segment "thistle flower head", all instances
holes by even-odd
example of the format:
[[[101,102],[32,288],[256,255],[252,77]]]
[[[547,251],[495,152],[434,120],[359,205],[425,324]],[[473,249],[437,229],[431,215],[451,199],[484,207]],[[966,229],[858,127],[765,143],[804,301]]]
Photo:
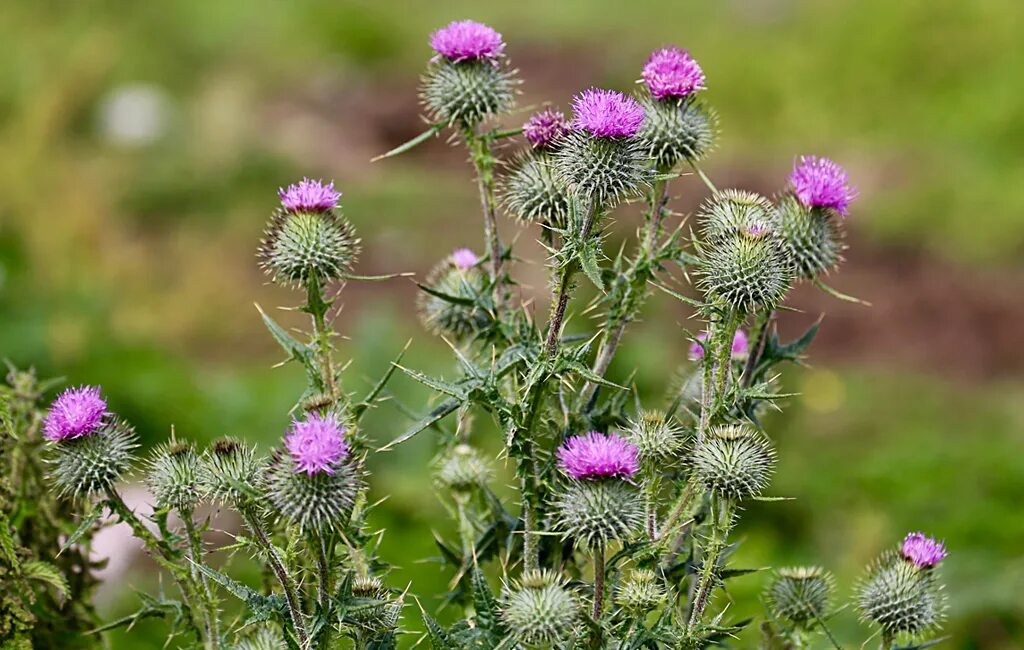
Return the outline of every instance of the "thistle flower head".
[[[146,475],[146,483],[154,498],[155,506],[162,508],[170,508],[180,511],[192,509],[200,501],[202,494],[199,478],[201,467],[201,461],[192,443],[172,439],[171,441],[156,448],[149,460]]]
[[[641,411],[636,417],[630,420],[624,432],[626,440],[637,448],[640,459],[646,463],[661,463],[672,459],[682,447],[685,435],[685,431],[670,417],[662,411],[654,410]]]
[[[294,472],[303,472],[311,476],[318,473],[333,473],[336,465],[348,455],[350,449],[344,439],[347,429],[339,424],[333,415],[312,414],[303,421],[294,421],[285,439],[285,447],[293,463]]]
[[[567,225],[571,199],[569,189],[555,168],[553,157],[547,149],[537,148],[519,156],[510,173],[501,178],[501,201],[507,213],[515,219],[526,222],[538,222],[549,228],[564,229]]]
[[[233,504],[243,503],[257,495],[256,487],[262,463],[256,457],[254,449],[246,446],[238,440],[230,437],[224,437],[213,442],[203,457],[199,475],[199,479],[204,491],[214,498],[226,503]]]
[[[792,567],[779,569],[764,596],[767,605],[772,614],[776,617],[800,626],[811,625],[827,616],[829,612],[830,598],[834,583],[833,575],[819,567]]]
[[[789,180],[795,194],[805,206],[833,209],[843,217],[847,216],[850,203],[856,198],[856,192],[850,185],[846,171],[832,160],[822,157],[802,156],[794,168]]]
[[[506,627],[518,642],[529,647],[562,647],[570,638],[578,620],[579,607],[576,595],[567,587],[564,579],[551,570],[533,570],[524,572],[521,578],[507,587],[503,595],[500,614]]]
[[[698,213],[701,232],[705,240],[711,241],[732,235],[750,236],[760,238],[771,232],[776,218],[774,207],[768,199],[756,193],[733,189],[726,189],[715,193],[702,204]]]
[[[484,485],[490,476],[490,468],[477,450],[467,444],[461,444],[454,447],[441,463],[436,474],[436,479],[439,484],[456,492],[469,492]]]
[[[112,486],[130,469],[133,459],[133,450],[138,447],[137,437],[131,426],[119,419],[112,419],[88,435],[60,440],[51,446],[53,461],[52,478],[62,496],[77,496],[84,497],[102,493]]]
[[[333,182],[325,184],[320,180],[312,180],[306,177],[298,183],[289,185],[285,188],[279,188],[278,194],[284,209],[290,212],[326,212],[335,209],[342,194],[335,190]]]
[[[590,549],[605,547],[613,541],[630,539],[641,527],[643,520],[643,499],[635,486],[620,480],[604,480],[600,481],[569,481],[556,491],[552,503],[552,509],[555,529],[579,548]]]
[[[106,401],[102,398],[100,388],[91,385],[68,389],[61,393],[51,406],[44,424],[44,437],[51,441],[62,441],[90,435],[102,427],[109,414]]]
[[[718,129],[718,118],[716,113],[691,97],[686,98],[659,100],[645,97],[640,100],[645,112],[645,119],[637,137],[645,143],[649,155],[659,169],[667,171],[683,160],[693,162],[703,159],[714,147]]]
[[[466,340],[487,327],[491,322],[491,317],[485,306],[476,306],[485,297],[487,278],[478,266],[461,267],[451,254],[430,272],[426,283],[435,293],[420,292],[418,299],[420,317],[423,324],[429,331],[459,340]],[[463,301],[469,301],[473,303],[468,305]]]
[[[474,266],[478,263],[479,259],[473,251],[467,248],[459,248],[452,252],[451,259],[455,267],[461,271],[465,271]]]
[[[723,306],[740,315],[752,313],[760,309],[772,309],[782,300],[789,288],[793,277],[793,266],[780,239],[770,228],[766,230],[745,226],[740,232],[707,238],[700,246],[699,272],[701,276],[699,284],[709,301]]]
[[[638,447],[619,435],[591,432],[585,435],[569,437],[558,450],[559,467],[575,480],[614,478],[630,479],[639,469]]]
[[[505,46],[501,34],[487,25],[471,20],[452,21],[446,26],[433,32],[430,37],[430,47],[440,56],[452,62],[496,58],[502,56]]]
[[[618,585],[615,595],[615,602],[628,611],[636,615],[643,615],[658,608],[666,601],[667,591],[663,580],[655,571],[644,569],[636,569],[630,575]]]
[[[676,47],[668,47],[656,51],[651,54],[643,69],[642,78],[652,96],[657,99],[685,97],[705,88],[705,76],[699,64],[691,57],[687,51]]]
[[[741,500],[759,495],[768,485],[776,463],[776,453],[767,437],[747,425],[728,425],[711,429],[703,441],[694,448],[690,460],[691,469],[694,477],[704,484],[705,488],[723,498]]]
[[[733,359],[742,359],[746,358],[749,352],[749,341],[747,333],[742,329],[737,329],[732,342],[731,351],[731,355]],[[708,332],[702,332],[696,336],[697,340],[692,343],[689,349],[689,355],[691,360],[697,361],[704,358],[705,351],[703,343],[707,341]]]
[[[644,120],[644,110],[636,100],[620,92],[591,88],[575,96],[573,100],[574,119],[572,124],[573,128],[588,133],[591,137],[615,139],[630,138],[636,134]]]
[[[776,218],[775,222],[780,239],[794,267],[795,272],[799,277],[812,280],[823,273],[827,273],[837,267],[842,258],[841,254],[844,248],[842,233],[832,210],[818,210],[805,205],[792,192],[787,192],[780,197],[776,211]]]
[[[944,544],[931,537],[926,536],[920,532],[912,532],[905,537],[901,545],[900,551],[903,557],[920,568],[930,568],[935,566],[948,555]]]
[[[938,581],[936,572],[924,570],[912,561],[908,561],[899,552],[889,551],[884,554],[869,567],[857,588],[856,603],[863,619],[876,624],[886,633],[892,635],[903,634],[916,637],[930,632],[942,623],[947,605],[942,585]]]
[[[523,126],[523,132],[525,137],[534,148],[542,148],[549,147],[568,132],[568,123],[563,113],[554,109],[546,109],[531,116]]]

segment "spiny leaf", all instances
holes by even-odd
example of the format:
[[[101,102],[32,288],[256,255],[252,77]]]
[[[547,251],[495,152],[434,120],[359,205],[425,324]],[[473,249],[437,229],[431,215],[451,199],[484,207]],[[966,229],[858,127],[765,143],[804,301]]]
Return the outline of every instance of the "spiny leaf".
[[[352,409],[354,419],[358,423],[366,411],[375,401],[390,380],[402,359],[412,340],[410,340],[390,365],[384,375],[374,386],[366,396],[358,403]]]
[[[446,302],[463,306],[475,306],[476,302],[473,298],[452,295],[438,290],[426,285],[417,282],[416,284],[421,290]]]
[[[473,566],[471,570],[471,576],[473,591],[473,599],[476,616],[475,621],[478,627],[496,636],[501,634],[500,627],[499,606],[483,573],[478,566]]]
[[[103,511],[102,507],[96,507],[82,519],[75,531],[69,536],[61,547],[58,552],[58,556],[67,550],[81,539],[86,533],[90,531],[97,521],[102,517]]]
[[[428,637],[434,650],[459,650],[458,646],[455,645],[447,631],[431,616],[426,611],[421,609],[421,614],[427,630]]]
[[[45,583],[57,591],[60,599],[62,600],[66,598],[69,592],[69,587],[66,579],[59,569],[53,565],[46,562],[38,561],[30,561],[23,564],[21,568],[22,574],[26,579],[34,580]]]
[[[460,400],[452,398],[442,403],[421,419],[415,423],[396,439],[384,446],[378,449],[378,452],[388,451],[396,446],[405,442],[442,419],[459,408],[462,402]]]
[[[395,156],[410,150],[438,134],[443,128],[444,124],[434,124],[426,131],[420,134],[408,141],[389,151],[384,154],[372,158],[370,162],[374,162]]]
[[[601,271],[597,257],[600,250],[599,242],[596,240],[592,240],[583,243],[580,247],[578,256],[581,268],[586,276],[600,291],[604,292],[605,288],[601,275]]]
[[[394,364],[402,371],[411,378],[428,387],[438,392],[443,393],[462,400],[466,399],[466,390],[455,384],[431,377],[423,373],[405,367],[398,364]]]
[[[0,511],[0,552],[5,563],[13,567],[17,565],[18,560],[15,541],[11,532],[11,525],[6,513]]]
[[[260,314],[265,325],[279,345],[289,354],[291,358],[303,364],[306,368],[308,372],[315,374],[316,372],[313,359],[313,352],[308,346],[299,342],[278,324],[257,304],[256,307]]]

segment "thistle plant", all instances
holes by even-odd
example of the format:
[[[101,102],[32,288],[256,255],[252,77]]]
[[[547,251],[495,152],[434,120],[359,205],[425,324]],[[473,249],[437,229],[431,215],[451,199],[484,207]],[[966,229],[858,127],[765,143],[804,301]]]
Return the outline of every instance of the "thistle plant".
[[[781,341],[774,322],[794,283],[806,281],[841,299],[821,278],[841,263],[842,228],[856,196],[842,167],[825,158],[802,157],[772,199],[741,188],[718,188],[700,166],[712,150],[719,123],[712,108],[697,99],[708,82],[697,60],[676,46],[658,49],[642,67],[637,93],[591,88],[574,94],[571,119],[549,106],[513,130],[499,126],[513,111],[517,80],[500,33],[481,23],[461,20],[435,31],[420,91],[429,129],[379,158],[397,156],[444,131],[466,149],[480,197],[484,247],[454,249],[420,284],[419,312],[426,331],[445,338],[455,355],[452,376],[434,377],[394,362],[364,396],[353,393],[337,356],[331,313],[336,294],[349,282],[389,279],[354,275],[360,242],[342,214],[335,184],[306,178],[281,190],[257,253],[270,280],[301,293],[309,331],[295,334],[259,310],[271,336],[306,375],[278,446],[266,452],[242,438],[224,437],[203,449],[175,433],[139,464],[135,431],[98,386],[70,387],[54,400],[44,418],[35,405],[44,389],[16,372],[3,402],[5,476],[22,479],[25,465],[8,461],[7,449],[44,448],[49,477],[25,483],[53,510],[45,536],[34,538],[7,505],[0,521],[0,576],[21,596],[0,623],[22,646],[53,608],[32,579],[85,599],[90,588],[88,546],[91,532],[104,520],[127,523],[174,589],[144,598],[138,613],[99,629],[161,616],[179,645],[209,648],[397,648],[406,597],[388,586],[388,565],[378,556],[379,534],[369,529],[368,458],[430,430],[438,439],[433,481],[459,539],[436,538],[451,587],[441,598],[457,620],[444,626],[419,598],[427,641],[438,650],[541,648],[700,648],[729,643],[748,622],[730,620],[722,593],[727,581],[752,572],[732,565],[736,528],[751,501],[776,501],[770,486],[777,462],[768,411],[781,408],[780,372],[803,357],[819,325],[791,341]],[[948,553],[940,542],[915,532],[868,567],[852,601],[885,650],[898,641],[922,644],[939,628],[946,607],[938,566]],[[677,331],[683,380],[660,404],[647,404],[613,372],[616,356],[655,290],[692,308],[695,326]],[[764,590],[764,647],[804,647],[827,640],[838,647],[828,622],[839,609],[831,573],[815,566],[776,569]],[[440,400],[397,437],[374,451],[362,419],[400,373],[440,394]],[[551,289],[546,321],[512,291],[519,261],[497,233],[499,205],[519,228],[534,229],[545,247]],[[708,189],[692,226],[668,207],[678,177],[694,174]],[[627,201],[644,205],[635,236],[614,252],[605,242],[607,224]],[[514,473],[514,498],[500,496],[495,459],[483,453],[487,419],[501,432],[501,457]],[[216,550],[249,554],[269,578],[263,586],[246,585],[232,576]],[[232,510],[243,527],[233,544],[217,550],[205,536],[217,509]],[[121,487],[141,467],[153,511],[129,508]],[[19,564],[19,559],[54,548],[60,535],[72,564]],[[228,597],[240,600],[246,615],[230,619],[223,614]],[[80,511],[78,528],[69,534],[65,511]],[[597,315],[593,321],[568,323],[579,311]],[[86,607],[70,627],[92,618]]]

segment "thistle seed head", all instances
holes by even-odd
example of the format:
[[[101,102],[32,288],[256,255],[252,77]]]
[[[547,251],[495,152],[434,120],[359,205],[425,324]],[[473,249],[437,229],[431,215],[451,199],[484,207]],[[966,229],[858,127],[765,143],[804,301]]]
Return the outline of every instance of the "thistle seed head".
[[[247,447],[235,438],[226,437],[215,441],[203,455],[199,478],[202,489],[213,498],[227,504],[236,505],[247,502],[258,494],[256,487],[262,465],[256,456],[254,448]]]
[[[714,147],[718,131],[718,117],[714,111],[691,98],[658,101],[649,99],[641,100],[646,116],[638,136],[645,144],[648,157],[655,162],[657,169],[671,170],[681,161],[697,162],[707,156]]]
[[[626,440],[632,444],[638,449],[640,460],[646,464],[655,465],[665,462],[675,457],[683,446],[685,437],[685,430],[672,418],[666,415],[663,411],[653,410],[646,410],[630,420],[624,432]]]
[[[765,435],[746,425],[729,425],[711,429],[703,441],[694,448],[690,458],[690,466],[694,477],[704,485],[706,489],[722,498],[739,501],[759,495],[768,485],[777,460],[772,444]]]
[[[656,609],[666,603],[667,591],[663,581],[656,572],[644,569],[636,569],[616,587],[615,602],[634,615],[640,616]]]
[[[797,197],[790,193],[786,193],[780,198],[776,213],[777,230],[785,250],[793,265],[796,275],[801,278],[813,280],[818,276],[835,269],[842,260],[842,252],[845,248],[842,231],[838,225],[835,211],[828,209],[806,207]]]
[[[798,626],[810,626],[828,615],[834,582],[832,574],[819,567],[792,567],[779,569],[764,596],[765,601],[772,614],[778,618]]]
[[[199,478],[201,467],[201,461],[192,443],[173,439],[157,447],[148,461],[146,480],[147,485],[154,498],[155,505],[159,508],[173,509],[182,512],[192,510],[203,496]]]
[[[639,529],[643,520],[643,503],[638,490],[632,485],[616,479],[593,481],[570,481],[557,490],[552,504],[556,528],[564,537],[573,541],[577,547],[587,549],[605,547],[612,541],[630,539]]]
[[[452,297],[456,301],[451,301],[437,295],[422,292],[418,297],[420,318],[425,328],[436,334],[447,336],[459,341],[468,339],[491,324],[491,315],[484,309],[477,306],[484,295],[487,282],[485,274],[476,266],[461,268],[452,255],[444,260],[428,275],[426,284],[439,293]],[[470,301],[474,304],[466,304],[462,301]]]
[[[442,58],[430,62],[421,80],[420,96],[423,105],[431,121],[451,126],[456,125],[471,129],[489,117],[505,112],[513,106],[514,89],[518,82],[500,59],[468,59],[457,61]]]
[[[283,207],[274,213],[265,232],[258,254],[261,267],[275,282],[287,286],[302,286],[314,278],[325,282],[340,279],[350,270],[359,253],[359,242],[351,225],[333,209],[322,211],[292,211]]]
[[[130,425],[119,419],[111,419],[87,435],[59,440],[51,443],[53,468],[52,476],[61,496],[86,497],[104,492],[115,484],[130,468],[133,458],[133,450],[138,446],[136,434]]]
[[[870,567],[858,586],[856,600],[863,620],[879,625],[883,632],[892,635],[903,634],[915,637],[922,636],[939,627],[943,621],[947,607],[945,595],[934,571],[923,569],[897,552],[891,551],[884,554]]]
[[[519,159],[510,173],[503,178],[501,184],[501,201],[507,213],[515,219],[526,222],[539,222],[546,226],[561,229],[566,228],[570,205],[569,189],[555,169],[553,156],[548,151],[531,151]]]
[[[548,570],[525,571],[522,577],[506,588],[502,600],[501,617],[506,627],[518,642],[531,648],[565,647],[571,638],[578,620],[579,608],[577,596],[567,588],[564,580],[557,574]]]
[[[490,469],[487,463],[475,448],[465,444],[459,444],[451,450],[440,465],[436,474],[437,483],[443,487],[459,493],[468,493],[486,484],[490,477]]]

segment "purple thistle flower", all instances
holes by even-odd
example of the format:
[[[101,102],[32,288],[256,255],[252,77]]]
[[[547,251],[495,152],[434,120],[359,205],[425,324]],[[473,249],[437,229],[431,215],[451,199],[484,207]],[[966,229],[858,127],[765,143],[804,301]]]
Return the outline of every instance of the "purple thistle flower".
[[[461,271],[465,271],[474,266],[478,263],[479,259],[473,251],[467,248],[459,248],[454,251],[451,256],[452,263]]]
[[[626,138],[634,136],[640,128],[645,116],[644,110],[636,100],[619,92],[592,88],[575,96],[573,100],[574,119],[572,124],[573,128],[585,131],[592,136],[602,138]]]
[[[856,190],[849,185],[848,176],[845,170],[830,159],[803,155],[795,166],[789,180],[798,199],[807,207],[822,207],[835,209],[843,218],[847,216],[849,204],[856,198]]]
[[[91,435],[104,425],[108,414],[106,401],[101,397],[100,387],[83,386],[76,388],[70,388],[61,393],[52,404],[44,424],[44,437],[51,441],[62,441]]]
[[[321,416],[313,413],[304,421],[294,421],[285,439],[285,447],[294,462],[294,472],[306,472],[309,476],[322,472],[333,474],[337,463],[348,455],[350,449],[344,439],[347,429],[337,423],[333,416]]]
[[[642,77],[652,96],[658,100],[685,97],[705,88],[705,76],[700,66],[685,50],[675,47],[670,47],[654,51],[643,68]]]
[[[935,566],[948,555],[944,544],[919,532],[908,533],[901,544],[901,552],[904,558],[908,560],[920,568],[929,568]]]
[[[733,340],[731,353],[733,358],[741,358],[746,357],[749,351],[749,342],[747,333],[743,329],[738,329]],[[689,351],[690,359],[695,361],[704,358],[704,349],[702,345],[695,340],[691,345]],[[707,340],[707,332],[703,332],[696,337],[701,343]]]
[[[305,178],[300,182],[278,190],[279,197],[284,208],[291,212],[326,212],[335,209],[342,194],[335,190],[333,181],[325,185],[319,180],[312,180]]]
[[[502,55],[505,46],[501,34],[487,25],[471,20],[453,22],[431,34],[430,45],[437,53],[452,62],[458,62],[467,60],[494,59]]]
[[[524,135],[533,147],[542,148],[550,145],[565,134],[568,129],[568,123],[563,113],[552,108],[536,113],[530,117],[523,127]]]
[[[639,469],[638,448],[620,435],[591,432],[585,435],[569,437],[557,451],[560,468],[574,479],[597,479],[615,477],[627,479],[633,476]]]

